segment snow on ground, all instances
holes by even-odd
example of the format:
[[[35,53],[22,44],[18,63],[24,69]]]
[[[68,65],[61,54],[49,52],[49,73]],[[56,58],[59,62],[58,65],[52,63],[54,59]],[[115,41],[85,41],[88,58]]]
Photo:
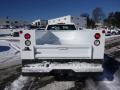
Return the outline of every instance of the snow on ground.
[[[4,90],[22,90],[22,89],[25,85],[29,79],[29,77],[24,77],[21,75],[18,79],[14,81],[11,85],[5,88]]]
[[[120,68],[114,75],[114,79],[111,81],[105,79],[102,81],[95,81],[91,79],[90,78],[85,81],[86,87],[81,90],[120,90]]]
[[[10,33],[12,29],[0,29],[0,35],[3,34],[10,34]]]
[[[82,90],[120,90],[120,63],[119,62],[114,60],[115,59],[106,55],[105,56],[105,60],[103,64],[103,66],[104,70],[103,75],[102,75],[99,77],[96,78],[99,80],[95,81],[97,80],[87,79],[86,82],[86,87]]]
[[[2,45],[3,46],[10,48],[8,50],[4,50],[7,49],[5,48],[4,47],[2,51],[0,51],[0,55],[2,55],[6,56],[6,54],[9,55],[13,54],[12,55],[17,51],[9,46],[10,42],[2,40],[0,42],[0,46],[2,49]]]
[[[3,34],[10,34],[11,32],[23,30],[23,28],[20,28],[16,29],[0,29],[0,35]]]
[[[98,83],[97,90],[120,90],[120,68],[114,75],[114,79],[111,81],[106,80],[102,81],[99,81]]]
[[[65,90],[69,89],[73,87],[75,87],[75,82],[73,81],[65,81],[67,82],[63,81],[59,82],[57,81],[52,82],[54,83],[49,84],[42,88],[38,89],[39,90]]]
[[[20,55],[19,51],[10,45],[11,42],[3,40],[0,40],[0,69],[10,67],[8,66],[16,65],[21,63]]]
[[[113,35],[111,36],[105,36],[106,39],[111,39],[112,38],[119,37],[120,35]]]

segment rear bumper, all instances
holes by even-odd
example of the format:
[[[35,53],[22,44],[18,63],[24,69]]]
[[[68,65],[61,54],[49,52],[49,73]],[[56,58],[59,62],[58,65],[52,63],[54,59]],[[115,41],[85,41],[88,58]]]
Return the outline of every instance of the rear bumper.
[[[83,73],[87,74],[85,73],[90,73],[94,74],[95,73],[99,73],[103,72],[103,68],[101,62],[102,64],[102,60],[98,59],[100,60],[96,59],[99,61],[95,62],[93,61],[95,60],[91,60],[94,62],[85,62],[85,61],[89,61],[88,60],[84,60],[84,61],[83,63],[82,61],[80,62],[76,61],[72,62],[68,61],[70,62],[65,61],[67,62],[64,61],[64,63],[62,62],[63,63],[57,62],[48,62],[50,61],[44,62],[46,61],[42,62],[43,61],[39,62],[35,60],[28,60],[30,61],[23,60],[22,74],[25,75],[32,75],[36,74],[41,76],[42,75],[51,75],[64,73],[62,74],[66,73],[65,74],[71,73],[69,74],[76,74],[74,75]]]

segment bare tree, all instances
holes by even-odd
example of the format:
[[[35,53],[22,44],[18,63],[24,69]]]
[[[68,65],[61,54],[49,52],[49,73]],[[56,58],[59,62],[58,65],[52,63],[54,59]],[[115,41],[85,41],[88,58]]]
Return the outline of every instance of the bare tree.
[[[105,19],[105,15],[102,9],[103,8],[98,7],[94,9],[92,13],[92,19],[97,23],[98,23],[104,20]]]
[[[89,14],[87,13],[83,13],[79,16],[84,17],[86,17],[87,21],[87,28],[95,28],[95,22],[91,19]]]

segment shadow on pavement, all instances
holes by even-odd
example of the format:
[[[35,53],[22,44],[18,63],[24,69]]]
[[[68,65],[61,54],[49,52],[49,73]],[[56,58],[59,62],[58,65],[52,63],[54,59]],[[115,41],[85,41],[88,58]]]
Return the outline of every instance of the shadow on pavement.
[[[101,76],[100,75],[98,79],[101,80],[106,79],[112,81],[114,79],[114,75],[117,70],[119,69],[120,63],[120,62],[117,61],[113,58],[105,54],[104,57],[103,67],[104,69],[103,74]]]

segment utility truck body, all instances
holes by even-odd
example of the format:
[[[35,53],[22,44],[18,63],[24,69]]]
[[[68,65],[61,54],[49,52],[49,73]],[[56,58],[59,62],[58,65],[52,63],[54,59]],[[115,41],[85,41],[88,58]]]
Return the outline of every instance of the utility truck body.
[[[69,74],[83,73],[81,74],[90,73],[96,73],[103,72],[102,63],[104,59],[104,51],[105,37],[105,33],[101,32],[103,31],[91,30],[76,30],[74,24],[55,24],[53,25],[48,25],[45,30],[24,30],[22,34],[20,35],[21,37],[20,44],[21,42],[21,48],[22,68],[22,74],[25,75],[35,75],[33,74],[42,75],[53,75],[57,73],[58,74],[62,74],[66,73]]]

